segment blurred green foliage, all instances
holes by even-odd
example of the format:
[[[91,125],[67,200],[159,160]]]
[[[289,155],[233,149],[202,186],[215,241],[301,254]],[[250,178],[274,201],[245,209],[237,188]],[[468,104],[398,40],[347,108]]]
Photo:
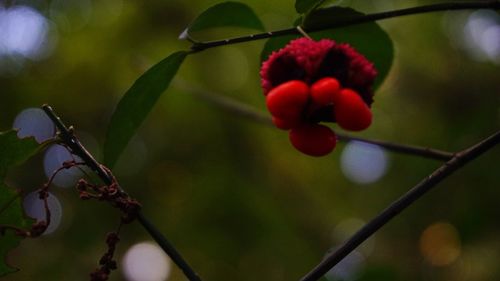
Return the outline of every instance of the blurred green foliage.
[[[341,171],[340,158],[344,145],[340,144],[330,156],[316,159],[300,154],[291,147],[285,132],[227,114],[176,86],[176,80],[182,80],[264,110],[265,105],[259,81],[259,54],[265,42],[258,41],[208,50],[186,59],[167,94],[163,95],[116,166],[115,174],[127,191],[143,203],[145,213],[170,239],[205,280],[297,280],[321,260],[325,252],[341,243],[332,234],[335,226],[349,218],[368,220],[437,167],[439,162],[391,153],[389,171],[380,181],[362,186],[349,181]],[[120,97],[145,70],[171,53],[190,46],[176,38],[198,13],[218,2],[214,0],[172,1],[89,1],[25,1],[4,3],[32,5],[52,21],[57,39],[51,56],[39,61],[26,61],[19,73],[0,76],[0,131],[9,130],[17,112],[49,102],[68,123],[75,125],[77,132],[93,153],[100,155],[109,119]],[[454,46],[442,27],[446,18],[467,16],[470,11],[410,16],[379,22],[395,42],[395,61],[387,79],[375,95],[373,127],[358,135],[397,142],[416,144],[452,151],[463,149],[497,130],[500,124],[500,85],[498,81],[499,66],[489,62],[478,62]],[[372,250],[357,280],[498,280],[500,254],[498,197],[500,178],[498,172],[500,151],[497,147],[448,179],[377,233]],[[80,201],[73,189],[52,188],[63,204],[63,223],[55,233],[35,240],[24,240],[8,260],[23,270],[3,280],[87,280],[105,249],[104,234],[115,229],[120,215],[104,204]],[[418,250],[421,233],[430,225],[439,221],[448,222],[456,228],[462,241],[459,259],[447,266],[431,266]],[[249,2],[269,30],[289,27],[296,17],[293,2],[255,0]],[[8,174],[12,186],[32,190],[45,182],[41,155]],[[335,1],[366,13],[423,4],[427,1]],[[150,238],[137,223],[125,227],[118,248],[118,261],[130,245]],[[203,39],[218,39],[249,32],[244,30],[220,29],[203,35]],[[176,268],[169,280],[185,280]],[[110,280],[124,280],[119,269]]]
[[[17,191],[13,190],[6,186],[3,182],[7,173],[7,169],[12,166],[17,165],[25,161],[31,156],[36,153],[39,148],[39,144],[32,138],[23,139],[23,141],[18,141],[16,131],[10,130],[0,134],[0,154],[2,157],[0,160],[0,187],[2,192],[0,194],[0,206],[2,206],[0,210],[1,215],[0,224],[23,229],[29,227],[34,221],[30,219],[26,219],[23,215],[23,209],[20,196]],[[9,231],[10,232],[3,235],[0,245],[0,256],[5,257],[9,251],[16,247],[21,239]],[[15,272],[15,268],[10,267],[4,263],[0,263],[0,274]]]

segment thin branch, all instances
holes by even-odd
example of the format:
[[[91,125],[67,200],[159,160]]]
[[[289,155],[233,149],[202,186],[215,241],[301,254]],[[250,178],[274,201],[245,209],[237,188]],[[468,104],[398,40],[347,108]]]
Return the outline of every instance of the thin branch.
[[[303,28],[307,32],[311,32],[342,27],[380,20],[410,15],[441,11],[476,9],[500,9],[500,1],[491,1],[469,2],[451,1],[453,2],[448,2],[421,6],[396,10],[370,14],[357,17],[346,18],[342,18],[327,25],[316,28]],[[221,40],[194,43],[190,48],[194,51],[200,51],[215,47],[240,43],[288,35],[300,34],[296,27],[291,28],[244,36]]]
[[[357,141],[377,145],[389,151],[405,154],[413,155],[438,160],[444,161],[448,161],[453,158],[455,154],[450,152],[445,151],[426,147],[422,147],[413,145],[404,145],[385,141],[379,140],[362,138],[340,134],[337,134],[338,139],[341,141]]]
[[[201,99],[206,101],[232,114],[241,116],[260,123],[273,127],[275,127],[269,115],[259,111],[252,107],[227,97],[214,93],[208,91],[204,89],[190,85],[186,82],[177,79],[173,82],[175,86],[182,90],[195,95]],[[454,157],[453,153],[436,149],[411,145],[404,145],[380,140],[376,140],[350,136],[348,135],[336,133],[339,141],[347,142],[350,141],[357,141],[377,145],[389,151],[418,156],[443,161],[448,161]]]
[[[371,236],[389,221],[446,178],[463,166],[495,146],[500,143],[500,130],[494,134],[475,145],[463,151],[458,153],[450,160],[440,167],[401,197],[395,201],[378,215],[369,222],[344,243],[335,251],[322,260],[314,269],[301,279],[301,281],[314,281],[319,279],[357,247]]]
[[[199,86],[194,85],[182,79],[177,78],[172,82],[172,86],[177,88],[184,92],[191,94],[229,113],[246,118],[259,123],[274,127],[271,118],[266,114],[262,112],[257,110],[253,107],[246,104],[220,94],[212,92],[203,88]]]
[[[81,158],[100,178],[105,184],[109,185],[113,183],[113,176],[105,170],[85,148],[75,136],[74,136],[72,127],[68,128],[64,124],[49,105],[43,105],[42,108],[58,129],[61,140],[71,149],[72,153]],[[150,235],[169,256],[173,261],[183,272],[186,277],[191,281],[201,281],[200,277],[193,270],[176,249],[156,227],[139,211],[137,215],[137,219]]]

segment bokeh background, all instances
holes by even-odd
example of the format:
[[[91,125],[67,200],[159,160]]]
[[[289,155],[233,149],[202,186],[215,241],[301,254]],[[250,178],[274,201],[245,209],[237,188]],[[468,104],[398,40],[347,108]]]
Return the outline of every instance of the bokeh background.
[[[259,56],[264,40],[212,49],[189,57],[124,153],[114,171],[122,185],[143,204],[143,211],[178,248],[204,280],[271,280],[276,281],[297,280],[364,223],[440,165],[438,161],[387,152],[378,147],[354,143],[339,143],[334,153],[322,158],[312,158],[301,154],[291,147],[285,132],[224,111],[187,91],[185,85],[216,93],[265,111],[265,105],[259,82]],[[67,123],[73,124],[85,145],[99,158],[109,118],[121,96],[146,69],[174,51],[189,48],[189,44],[176,38],[195,16],[218,1],[212,0],[126,1],[58,0],[32,1],[0,1],[0,130],[31,125],[38,135],[52,131],[36,108],[45,103],[51,104]],[[375,96],[373,125],[359,136],[431,147],[458,152],[500,128],[500,16],[497,12],[480,10],[426,14],[386,20],[379,22],[395,42],[395,59],[389,75]],[[449,280],[496,280],[500,279],[499,171],[500,149],[496,148],[456,173],[392,221],[331,272],[325,280]],[[55,216],[60,218],[58,224],[40,239],[26,240],[9,256],[8,261],[22,270],[6,277],[2,280],[86,280],[105,250],[104,234],[115,229],[119,218],[117,211],[100,202],[82,202],[71,185],[79,171],[68,171],[56,180],[57,185],[51,188]],[[180,271],[161,253],[138,223],[124,226],[117,252],[119,267],[110,280],[185,280]],[[29,194],[47,180],[47,173],[69,156],[60,148],[52,147],[9,174],[9,185],[26,190],[26,211],[36,217],[36,201]],[[269,30],[289,27],[296,16],[292,1],[253,0],[245,2],[253,8]],[[438,2],[409,0],[359,1],[330,1],[369,13]],[[246,30],[221,29],[203,33],[199,38],[214,39],[253,32]]]

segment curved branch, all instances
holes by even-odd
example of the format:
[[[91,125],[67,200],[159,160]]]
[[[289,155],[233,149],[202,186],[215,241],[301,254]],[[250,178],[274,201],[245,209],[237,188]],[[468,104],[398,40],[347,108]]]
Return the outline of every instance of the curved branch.
[[[191,93],[208,102],[226,111],[266,125],[274,127],[271,118],[266,114],[257,110],[252,107],[237,101],[205,90],[201,88],[192,86],[178,79],[173,82],[175,86],[184,91]],[[377,145],[389,151],[423,157],[436,160],[447,161],[454,157],[454,153],[431,148],[409,145],[404,145],[386,141],[369,139],[357,137],[336,133],[339,141],[347,142],[350,141],[357,141]]]
[[[500,1],[461,2],[457,1],[434,4],[396,10],[370,14],[361,16],[337,20],[326,26],[319,28],[314,28],[310,29],[304,28],[306,32],[311,32],[359,24],[367,22],[375,21],[409,15],[418,14],[441,11],[476,9],[500,9]],[[200,51],[215,47],[234,44],[287,35],[300,34],[296,27],[291,28],[244,36],[221,40],[202,42],[196,42],[190,47],[194,51]]]
[[[395,201],[388,207],[364,226],[349,239],[342,244],[336,251],[330,254],[319,263],[314,269],[301,279],[301,281],[314,281],[319,279],[357,247],[371,236],[389,221],[446,178],[463,166],[495,146],[500,143],[500,130],[494,134],[475,145],[463,151],[458,153],[450,160],[440,167],[401,197]]]
[[[81,158],[100,178],[106,185],[111,185],[114,181],[112,175],[105,170],[85,148],[75,136],[72,131],[72,127],[67,128],[61,120],[55,113],[49,105],[43,105],[42,108],[58,129],[61,140],[70,148],[72,153]],[[195,272],[184,259],[176,249],[156,227],[145,217],[143,213],[138,210],[137,219],[150,235],[181,270],[190,281],[201,281],[200,277]]]

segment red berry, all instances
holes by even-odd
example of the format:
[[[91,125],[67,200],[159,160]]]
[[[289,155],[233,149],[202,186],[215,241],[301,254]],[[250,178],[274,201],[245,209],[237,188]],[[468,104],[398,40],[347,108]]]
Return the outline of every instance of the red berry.
[[[335,148],[336,144],[336,136],[330,128],[323,125],[315,124],[308,124],[292,128],[289,133],[289,138],[293,146],[298,150],[305,154],[312,156],[323,156],[328,154]]]
[[[370,109],[367,105],[358,94],[354,91],[350,89],[342,89],[340,93],[334,104],[335,118],[338,125],[344,129],[354,131],[360,131],[365,129],[369,127],[372,121],[372,114]]]
[[[297,125],[301,122],[298,120],[293,120],[292,122],[286,121],[284,120],[273,116],[272,119],[273,124],[279,129],[288,130],[294,127],[299,126]]]
[[[324,106],[333,103],[336,99],[339,94],[340,88],[340,84],[337,79],[330,77],[325,77],[315,82],[311,87],[311,97],[313,101],[316,105]]]
[[[298,80],[293,80],[284,83],[271,90],[266,97],[266,104],[268,109],[273,116],[287,123],[292,124],[298,122],[305,107],[308,101],[309,95],[309,88],[307,84]]]

